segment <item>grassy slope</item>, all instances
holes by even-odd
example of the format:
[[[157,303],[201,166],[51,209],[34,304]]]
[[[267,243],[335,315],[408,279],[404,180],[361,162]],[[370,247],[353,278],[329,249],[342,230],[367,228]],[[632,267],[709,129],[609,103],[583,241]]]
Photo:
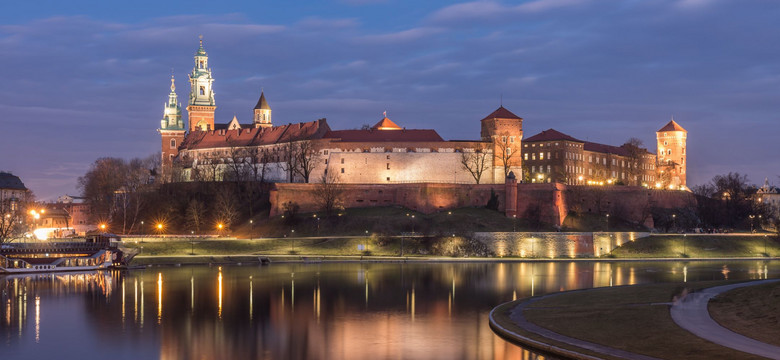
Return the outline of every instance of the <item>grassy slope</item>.
[[[523,314],[530,321],[564,335],[633,352],[666,359],[691,359],[736,358],[745,359],[758,358],[708,342],[678,327],[673,321],[669,313],[669,305],[661,304],[668,302],[685,287],[696,289],[724,284],[722,282],[703,282],[683,284],[658,284],[597,289],[590,291],[566,293],[537,302]]]
[[[723,326],[733,331],[758,340],[764,342],[780,346],[780,298],[780,282],[773,283],[736,289],[713,298],[709,304],[709,310],[713,318]]]
[[[632,258],[663,257],[678,258],[683,257],[683,251],[689,257],[757,257],[764,256],[764,243],[766,239],[766,251],[768,256],[780,256],[780,244],[776,236],[752,235],[739,236],[709,235],[686,236],[680,235],[660,235],[637,239],[636,241],[627,243],[613,250],[611,255],[620,258]]]

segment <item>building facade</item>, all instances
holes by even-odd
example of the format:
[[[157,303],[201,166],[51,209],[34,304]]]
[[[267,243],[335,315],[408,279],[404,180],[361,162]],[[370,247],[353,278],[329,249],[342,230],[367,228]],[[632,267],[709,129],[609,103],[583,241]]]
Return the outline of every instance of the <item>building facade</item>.
[[[301,182],[338,181],[344,183],[384,184],[426,182],[432,183],[503,184],[510,173],[521,174],[520,182],[534,182],[592,185],[621,184],[670,189],[685,189],[685,146],[687,132],[673,120],[657,132],[659,154],[663,150],[663,157],[658,157],[644,149],[634,145],[613,146],[583,141],[551,129],[523,140],[523,119],[502,106],[480,120],[480,140],[459,141],[445,140],[433,129],[408,129],[397,124],[386,115],[370,128],[357,130],[332,130],[325,119],[275,126],[272,119],[272,110],[262,90],[255,107],[251,124],[241,124],[236,116],[225,124],[214,123],[216,104],[213,87],[214,80],[202,40],[194,56],[195,64],[189,76],[191,89],[187,109],[189,126],[184,125],[173,82],[159,130],[162,143],[162,176],[167,181],[191,181],[246,180],[276,182]]]

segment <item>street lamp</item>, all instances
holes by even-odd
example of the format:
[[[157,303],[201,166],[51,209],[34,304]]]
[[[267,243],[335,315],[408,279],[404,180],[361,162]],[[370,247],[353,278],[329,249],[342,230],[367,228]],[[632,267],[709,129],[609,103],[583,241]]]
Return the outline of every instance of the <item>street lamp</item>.
[[[106,227],[107,227],[105,223],[101,224],[99,226],[101,230],[101,231],[105,231]]]
[[[194,255],[194,244],[196,243],[195,240],[194,235],[194,231],[191,231],[191,238],[190,243],[191,241],[191,255]]]
[[[249,220],[250,226],[250,240],[253,240],[253,220],[251,219]]]
[[[516,232],[516,214],[513,214],[513,232]]]
[[[412,221],[412,232],[413,236],[415,232],[415,225],[414,218],[415,220],[415,215],[411,215]]]
[[[157,223],[156,226],[156,228],[158,232],[158,234],[162,235],[163,231],[163,224],[161,223]]]
[[[140,222],[141,226],[141,234],[145,233],[144,232],[144,222],[143,220]]]
[[[749,215],[750,220],[751,232],[752,234],[754,230],[754,221],[755,215]]]
[[[294,234],[295,230],[293,229],[291,229],[291,253],[293,253],[295,252],[294,247],[295,241]]]
[[[609,224],[610,226],[609,222],[610,214],[606,214],[606,224],[607,232],[609,232]]]
[[[674,214],[672,215],[673,221],[673,228],[676,232],[676,214]]]
[[[687,234],[684,234],[683,241],[683,257],[686,257],[686,244]]]

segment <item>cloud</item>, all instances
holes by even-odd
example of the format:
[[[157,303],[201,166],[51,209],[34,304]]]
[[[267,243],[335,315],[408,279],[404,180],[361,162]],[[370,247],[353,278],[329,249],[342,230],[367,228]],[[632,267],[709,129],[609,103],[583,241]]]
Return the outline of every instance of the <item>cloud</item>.
[[[581,6],[587,4],[590,0],[537,0],[525,2],[521,4],[512,6],[489,0],[463,3],[448,6],[433,13],[430,17],[433,22],[454,23],[454,22],[480,20],[483,21],[498,20],[517,15],[543,12],[561,8],[566,8],[576,6]]]
[[[441,28],[433,27],[418,27],[396,32],[371,35],[366,35],[358,37],[356,40],[361,43],[368,44],[387,44],[402,43],[420,40],[445,31]]]

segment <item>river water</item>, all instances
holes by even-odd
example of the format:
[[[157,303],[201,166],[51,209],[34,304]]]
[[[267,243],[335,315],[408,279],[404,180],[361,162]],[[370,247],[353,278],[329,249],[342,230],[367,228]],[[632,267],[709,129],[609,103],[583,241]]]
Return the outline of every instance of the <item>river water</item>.
[[[532,352],[509,343],[494,334],[488,324],[488,313],[494,306],[513,299],[573,289],[648,283],[730,279],[760,279],[780,277],[780,261],[658,262],[410,263],[357,263],[273,264],[269,266],[214,266],[154,267],[143,270],[19,276],[0,276],[0,347],[3,359],[399,359],[543,359]]]

